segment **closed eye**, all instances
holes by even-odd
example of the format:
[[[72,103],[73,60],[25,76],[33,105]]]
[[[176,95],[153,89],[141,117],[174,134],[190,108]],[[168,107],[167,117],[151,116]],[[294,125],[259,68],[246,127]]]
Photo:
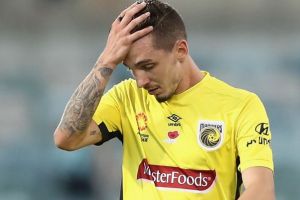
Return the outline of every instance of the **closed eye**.
[[[155,63],[148,63],[150,64],[145,64],[140,67],[142,69],[146,71],[153,69],[155,65]]]

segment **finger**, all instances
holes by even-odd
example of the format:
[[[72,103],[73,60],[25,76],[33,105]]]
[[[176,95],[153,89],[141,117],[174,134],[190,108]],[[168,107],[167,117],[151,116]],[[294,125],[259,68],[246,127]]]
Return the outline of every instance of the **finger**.
[[[133,42],[145,36],[150,33],[153,29],[153,28],[154,27],[150,26],[148,27],[147,27],[130,35],[129,38],[130,41]]]
[[[120,16],[122,19],[124,17],[126,12],[131,9],[136,5],[139,3],[137,2],[134,3],[128,7],[120,13],[116,20],[121,21],[119,20]]]
[[[122,25],[125,26],[130,23],[130,22],[135,14],[136,14],[142,10],[146,5],[146,4],[147,3],[143,2],[139,4],[137,4],[127,11],[126,12],[121,22]]]
[[[130,22],[126,27],[125,30],[126,33],[132,32],[130,31],[132,30],[138,25],[148,18],[150,16],[150,12],[147,12],[145,13],[131,21]]]

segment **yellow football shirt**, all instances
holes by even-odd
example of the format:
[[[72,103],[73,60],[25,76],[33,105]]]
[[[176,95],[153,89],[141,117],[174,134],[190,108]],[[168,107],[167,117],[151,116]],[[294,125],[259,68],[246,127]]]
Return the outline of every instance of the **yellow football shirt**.
[[[258,97],[253,93],[240,89],[235,88],[213,77],[205,71],[206,76],[200,82],[184,92],[173,96],[170,100],[160,103],[144,89],[138,88],[135,80],[130,79],[122,82],[110,89],[102,98],[93,118],[97,122],[104,136],[104,140],[100,144],[113,137],[118,136],[123,140],[123,152],[122,175],[123,199],[128,200],[136,199],[143,200],[165,199],[180,200],[186,199],[209,200],[232,200],[236,198],[237,178],[237,170],[241,171],[253,166],[263,166],[273,170],[272,151],[270,146],[271,134],[269,127],[269,121],[263,105]]]

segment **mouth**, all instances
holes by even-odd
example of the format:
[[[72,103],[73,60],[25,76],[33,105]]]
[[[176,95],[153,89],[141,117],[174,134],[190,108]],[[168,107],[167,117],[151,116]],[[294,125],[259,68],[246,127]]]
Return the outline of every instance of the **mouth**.
[[[158,88],[147,89],[148,93],[152,95],[154,95],[159,88],[157,87]]]

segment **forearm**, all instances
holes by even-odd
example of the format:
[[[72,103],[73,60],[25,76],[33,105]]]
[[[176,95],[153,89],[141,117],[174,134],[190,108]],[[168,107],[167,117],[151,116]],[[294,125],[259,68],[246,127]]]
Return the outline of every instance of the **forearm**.
[[[241,196],[238,200],[275,200],[275,188],[273,174],[273,170],[270,169],[265,167],[250,167],[242,172],[243,184],[244,182],[245,189]]]
[[[252,199],[259,200],[275,200],[275,194],[274,190],[270,187],[269,189],[269,187],[265,185],[261,185],[261,187],[257,186],[250,187],[243,192],[241,196],[238,200],[254,200]]]
[[[103,94],[106,85],[111,75],[113,70],[110,68],[106,67],[96,64],[92,70],[87,76],[80,84],[75,91],[68,102],[59,125],[58,127],[60,130],[69,134],[69,136],[76,134],[79,134],[85,131],[91,121],[96,108]]]
[[[139,4],[136,2],[122,12],[119,16],[126,16],[122,22],[118,18],[112,23],[111,30],[108,37],[106,45],[95,66],[88,76],[83,80],[69,100],[57,129],[55,131],[55,135],[59,136],[64,135],[63,139],[58,139],[57,144],[64,143],[66,139],[69,143],[71,136],[76,135],[75,140],[77,140],[79,135],[82,137],[86,131],[89,125],[93,124],[93,129],[96,125],[92,123],[92,117],[103,94],[106,85],[113,71],[119,63],[123,62],[129,51],[132,44],[137,40],[150,33],[153,29],[153,27],[148,27],[133,33],[130,32],[135,26],[145,20],[150,14],[144,14],[130,21],[134,16],[146,6],[146,3],[141,3]],[[68,135],[67,139],[64,137]]]

